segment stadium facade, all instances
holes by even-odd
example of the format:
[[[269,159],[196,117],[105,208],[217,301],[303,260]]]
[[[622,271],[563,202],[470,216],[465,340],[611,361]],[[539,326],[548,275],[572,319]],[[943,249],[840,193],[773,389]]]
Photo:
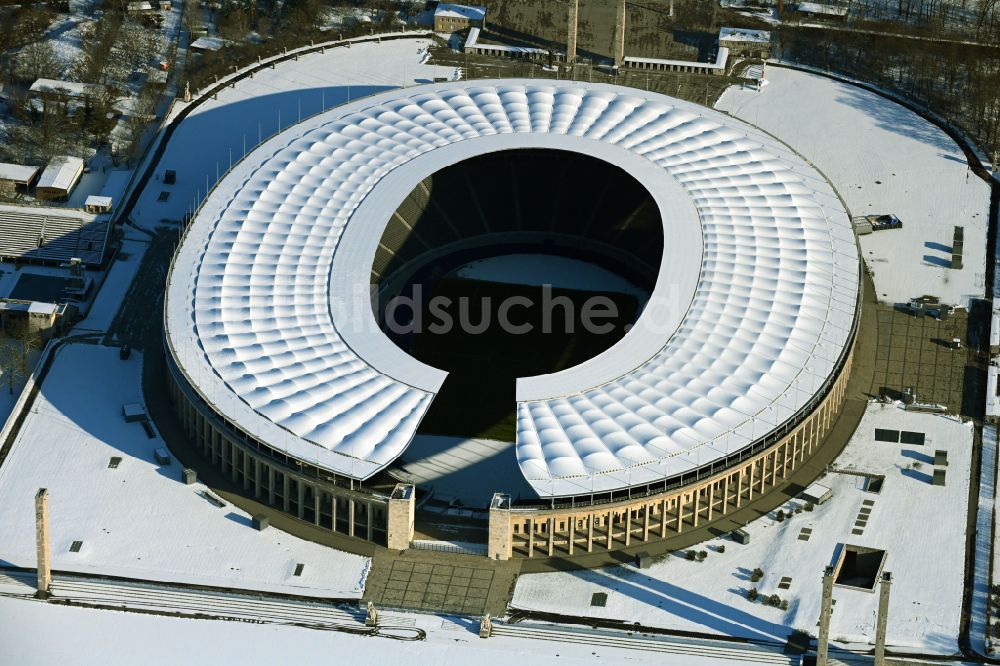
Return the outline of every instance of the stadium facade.
[[[165,323],[172,398],[186,430],[211,464],[221,469],[250,496],[319,527],[400,550],[413,535],[414,488],[393,484],[386,472],[407,447],[446,376],[405,353],[381,331],[370,301],[374,266],[392,262],[383,239],[403,202],[420,182],[451,165],[496,151],[543,150],[586,154],[624,170],[646,189],[658,207],[665,240],[655,285],[638,321],[618,343],[588,361],[556,373],[518,379],[516,461],[539,501],[513,504],[499,487],[490,508],[490,557],[571,555],[665,539],[745,505],[785,479],[820,446],[843,402],[860,312],[860,259],[848,214],[827,180],[788,148],[757,129],[706,108],[652,93],[602,84],[521,80],[440,83],[378,94],[315,116],[283,131],[254,150],[217,184],[185,231],[168,278]]]

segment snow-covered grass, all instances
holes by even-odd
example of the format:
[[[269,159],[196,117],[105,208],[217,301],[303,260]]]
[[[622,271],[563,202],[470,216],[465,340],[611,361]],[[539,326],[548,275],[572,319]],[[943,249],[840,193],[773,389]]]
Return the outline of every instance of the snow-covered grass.
[[[813,633],[819,614],[822,573],[840,543],[887,550],[884,570],[893,573],[887,643],[907,653],[950,654],[956,653],[962,600],[967,507],[973,427],[949,417],[913,413],[872,403],[843,454],[834,463],[835,468],[886,476],[881,494],[864,492],[862,476],[829,472],[821,482],[832,489],[834,498],[810,511],[793,512],[806,504],[796,498],[783,507],[793,515],[779,522],[774,512],[747,525],[751,543],[745,546],[721,537],[695,548],[709,552],[705,562],[687,561],[682,553],[672,554],[643,571],[627,566],[588,571],[521,575],[512,601],[515,608],[576,616],[614,619],[646,626],[782,642],[794,628]],[[875,593],[837,586],[833,595],[837,603],[831,626],[833,641],[845,645],[861,643],[864,650],[874,641]],[[923,447],[874,442],[874,427],[926,432],[928,440]],[[930,483],[935,448],[948,451],[947,486],[935,486]],[[748,589],[755,586],[762,595],[776,594],[790,603],[787,611],[747,600]],[[865,499],[874,501],[861,535],[853,533]],[[591,594],[601,591],[609,592],[606,608],[590,606]],[[760,581],[749,580],[758,566],[765,574]],[[791,577],[790,589],[778,589],[782,577]],[[799,540],[803,527],[813,530],[807,541]]]
[[[60,350],[0,472],[0,560],[9,566],[35,567],[33,496],[40,487],[49,488],[53,563],[55,570],[326,597],[361,597],[370,560],[303,540],[272,528],[259,533],[251,527],[248,514],[232,506],[216,507],[199,494],[206,486],[182,484],[180,464],[158,465],[152,451],[166,445],[158,436],[149,439],[139,423],[126,423],[120,413],[124,403],[141,402],[141,355],[137,353],[128,361],[119,361],[117,349],[73,343]],[[296,563],[306,564],[302,577],[293,577]],[[78,553],[68,551],[74,540],[84,541]],[[108,467],[112,457],[122,458],[116,470]]]
[[[927,293],[941,297],[945,302],[962,305],[985,292],[985,252],[990,188],[969,171],[963,151],[941,129],[894,102],[857,87],[812,74],[769,66],[765,74],[770,83],[760,92],[734,86],[726,90],[715,106],[764,129],[786,142],[817,166],[838,190],[853,215],[895,213],[903,222],[903,228],[861,236],[863,255],[872,272],[880,301],[901,302]],[[949,269],[954,226],[964,226],[964,269]]]

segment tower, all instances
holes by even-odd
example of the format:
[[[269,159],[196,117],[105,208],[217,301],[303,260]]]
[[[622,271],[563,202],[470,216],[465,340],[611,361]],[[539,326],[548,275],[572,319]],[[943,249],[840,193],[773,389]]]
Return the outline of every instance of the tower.
[[[579,0],[568,0],[567,35],[566,62],[569,66],[574,63],[576,58],[578,18]]]
[[[830,620],[832,612],[832,593],[835,568],[831,565],[826,567],[823,577],[821,607],[819,634],[817,648],[817,666],[827,666],[829,657],[828,652],[830,628]]]
[[[49,595],[51,582],[51,554],[49,534],[48,507],[48,494],[47,489],[41,488],[36,492],[35,501],[36,545],[37,571],[37,586],[36,597],[45,598]]]
[[[616,68],[621,67],[624,62],[625,19],[625,0],[620,0],[617,5],[617,10],[614,41],[614,64]]]
[[[885,652],[886,632],[888,616],[889,601],[891,585],[891,573],[887,572],[883,572],[879,594],[879,600],[876,632],[875,655],[875,666],[885,666]]]

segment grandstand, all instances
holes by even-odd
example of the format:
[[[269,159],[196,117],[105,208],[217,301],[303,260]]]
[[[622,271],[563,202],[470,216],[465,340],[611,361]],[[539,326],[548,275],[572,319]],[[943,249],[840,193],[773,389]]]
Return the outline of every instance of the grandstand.
[[[0,259],[50,265],[59,265],[77,257],[87,266],[98,266],[103,263],[110,230],[110,217],[106,215],[96,215],[73,209],[30,207],[0,205]]]
[[[489,555],[497,559],[608,550],[663,538],[727,513],[780,485],[820,447],[842,404],[854,350],[859,306],[860,259],[849,217],[833,189],[814,168],[772,137],[721,113],[654,93],[603,84],[515,79],[484,82],[449,82],[385,92],[307,119],[267,141],[218,183],[186,230],[171,266],[164,304],[170,392],[180,421],[207,464],[222,470],[249,495],[307,522],[399,549],[408,547],[413,528],[413,494],[385,479],[441,394],[448,372],[406,353],[380,329],[370,291],[414,284],[420,269],[442,284],[469,254],[540,242],[586,261],[612,260],[646,274],[651,292],[634,322],[612,346],[563,370],[519,377],[508,400],[516,410],[515,460],[527,484],[547,508],[512,503],[502,487],[490,505]],[[482,375],[463,395],[467,402],[480,400],[491,379]],[[586,535],[607,535],[600,545]]]
[[[555,150],[512,150],[485,154],[457,163],[425,178],[409,193],[391,217],[379,243],[371,273],[372,284],[389,282],[402,267],[412,271],[422,256],[440,261],[440,253],[427,254],[450,244],[489,234],[503,234],[503,243],[543,244],[547,253],[559,253],[561,240],[571,237],[578,239],[571,250],[575,257],[583,244],[615,264],[614,256],[628,255],[627,264],[612,266],[645,283],[650,292],[663,252],[662,224],[657,206],[647,191],[624,170],[584,154]],[[608,247],[619,250],[614,254],[601,251]]]

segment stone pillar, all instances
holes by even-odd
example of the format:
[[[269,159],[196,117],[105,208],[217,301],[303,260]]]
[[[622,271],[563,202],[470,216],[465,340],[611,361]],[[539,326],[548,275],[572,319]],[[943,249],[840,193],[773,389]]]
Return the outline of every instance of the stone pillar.
[[[614,41],[614,63],[615,67],[621,67],[624,62],[625,21],[626,12],[625,9],[625,0],[618,0],[616,12],[616,19]]]
[[[51,581],[51,553],[49,533],[48,504],[48,492],[46,488],[41,488],[36,492],[35,501],[36,542],[37,576],[37,584],[36,597],[44,598],[49,597]]]
[[[390,496],[388,504],[387,531],[387,547],[392,550],[404,550],[408,549],[413,538],[415,517],[415,489],[413,485],[400,483],[395,486]]]
[[[831,565],[826,567],[823,577],[820,622],[817,650],[817,666],[827,666],[829,658],[828,649],[829,645],[830,623],[832,611],[832,594],[835,568]]]
[[[886,630],[887,626],[890,592],[891,586],[891,573],[887,572],[883,572],[881,582],[876,631],[875,656],[875,666],[885,666],[886,663],[885,654]]]
[[[509,560],[512,555],[511,530],[510,523],[510,496],[502,493],[495,493],[491,501],[490,507],[488,537],[488,558],[496,560]],[[529,546],[533,549],[533,543]]]
[[[571,65],[575,62],[577,45],[578,9],[579,0],[569,0],[568,5],[567,32],[567,38],[566,61],[567,65]]]

